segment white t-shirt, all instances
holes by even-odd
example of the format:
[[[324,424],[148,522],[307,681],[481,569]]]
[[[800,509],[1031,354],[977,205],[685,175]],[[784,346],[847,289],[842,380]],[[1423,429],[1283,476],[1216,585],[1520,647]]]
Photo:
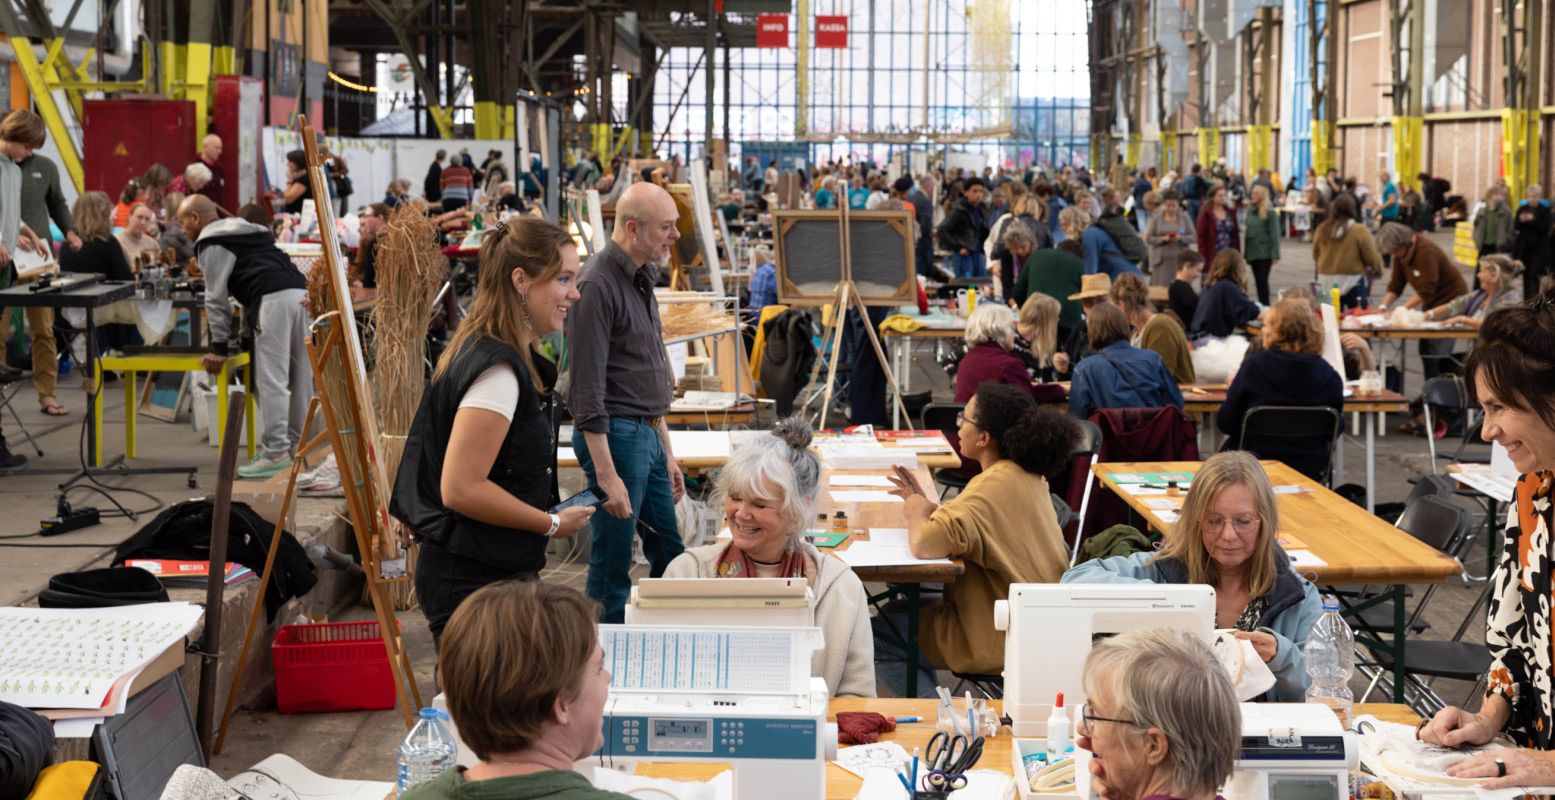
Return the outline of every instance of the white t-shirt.
[[[458,408],[462,409],[468,407],[486,409],[502,415],[506,419],[511,422],[515,414],[520,395],[520,388],[516,374],[511,364],[504,362],[500,362],[485,369],[472,384],[461,399]]]

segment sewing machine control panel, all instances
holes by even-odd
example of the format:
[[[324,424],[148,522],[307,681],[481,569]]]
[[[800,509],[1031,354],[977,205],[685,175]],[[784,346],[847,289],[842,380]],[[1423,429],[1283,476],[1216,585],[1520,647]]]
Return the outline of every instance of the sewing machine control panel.
[[[816,755],[817,725],[816,719],[654,716],[607,716],[604,721],[606,741],[600,753],[628,757],[697,757],[716,756],[745,759],[812,759]]]

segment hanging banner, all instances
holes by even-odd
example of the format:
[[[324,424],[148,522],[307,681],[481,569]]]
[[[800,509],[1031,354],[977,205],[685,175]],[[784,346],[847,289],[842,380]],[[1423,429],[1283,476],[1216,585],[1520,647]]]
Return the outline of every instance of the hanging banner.
[[[848,45],[848,16],[816,16],[815,48],[820,49],[824,48],[835,49],[846,49]]]
[[[770,48],[783,49],[789,47],[789,14],[762,13],[757,15],[757,28],[756,43],[758,48]]]

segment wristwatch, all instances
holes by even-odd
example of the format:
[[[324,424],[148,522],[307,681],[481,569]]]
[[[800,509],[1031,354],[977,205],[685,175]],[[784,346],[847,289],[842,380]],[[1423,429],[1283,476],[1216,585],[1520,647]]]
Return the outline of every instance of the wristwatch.
[[[551,522],[549,527],[544,535],[549,538],[554,536],[559,529],[561,523],[559,515],[553,513],[549,515]]]

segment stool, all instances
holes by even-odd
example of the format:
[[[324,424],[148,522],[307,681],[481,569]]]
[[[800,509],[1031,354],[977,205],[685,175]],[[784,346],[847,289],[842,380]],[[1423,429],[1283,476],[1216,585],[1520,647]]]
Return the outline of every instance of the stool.
[[[203,370],[202,360],[204,352],[175,353],[146,353],[99,357],[94,365],[93,385],[101,392],[103,372],[108,370],[121,371],[123,376],[126,416],[126,458],[136,457],[138,404],[136,375],[141,372],[183,372]],[[245,352],[227,357],[217,375],[217,418],[211,422],[218,431],[224,431],[228,406],[231,375],[234,369],[241,369],[245,381],[247,449],[250,461],[255,457],[257,448],[256,419],[256,405],[252,379],[251,355]],[[103,444],[103,405],[100,399],[96,402],[92,421],[96,445],[91,457],[93,466],[101,465]]]
[[[0,411],[9,410],[15,421],[17,427],[21,432],[21,438],[26,440],[36,452],[39,457],[45,455],[34,438],[26,428],[22,420],[12,404],[15,395],[30,381],[29,377],[20,372],[8,372],[0,373],[0,405],[4,407]]]

